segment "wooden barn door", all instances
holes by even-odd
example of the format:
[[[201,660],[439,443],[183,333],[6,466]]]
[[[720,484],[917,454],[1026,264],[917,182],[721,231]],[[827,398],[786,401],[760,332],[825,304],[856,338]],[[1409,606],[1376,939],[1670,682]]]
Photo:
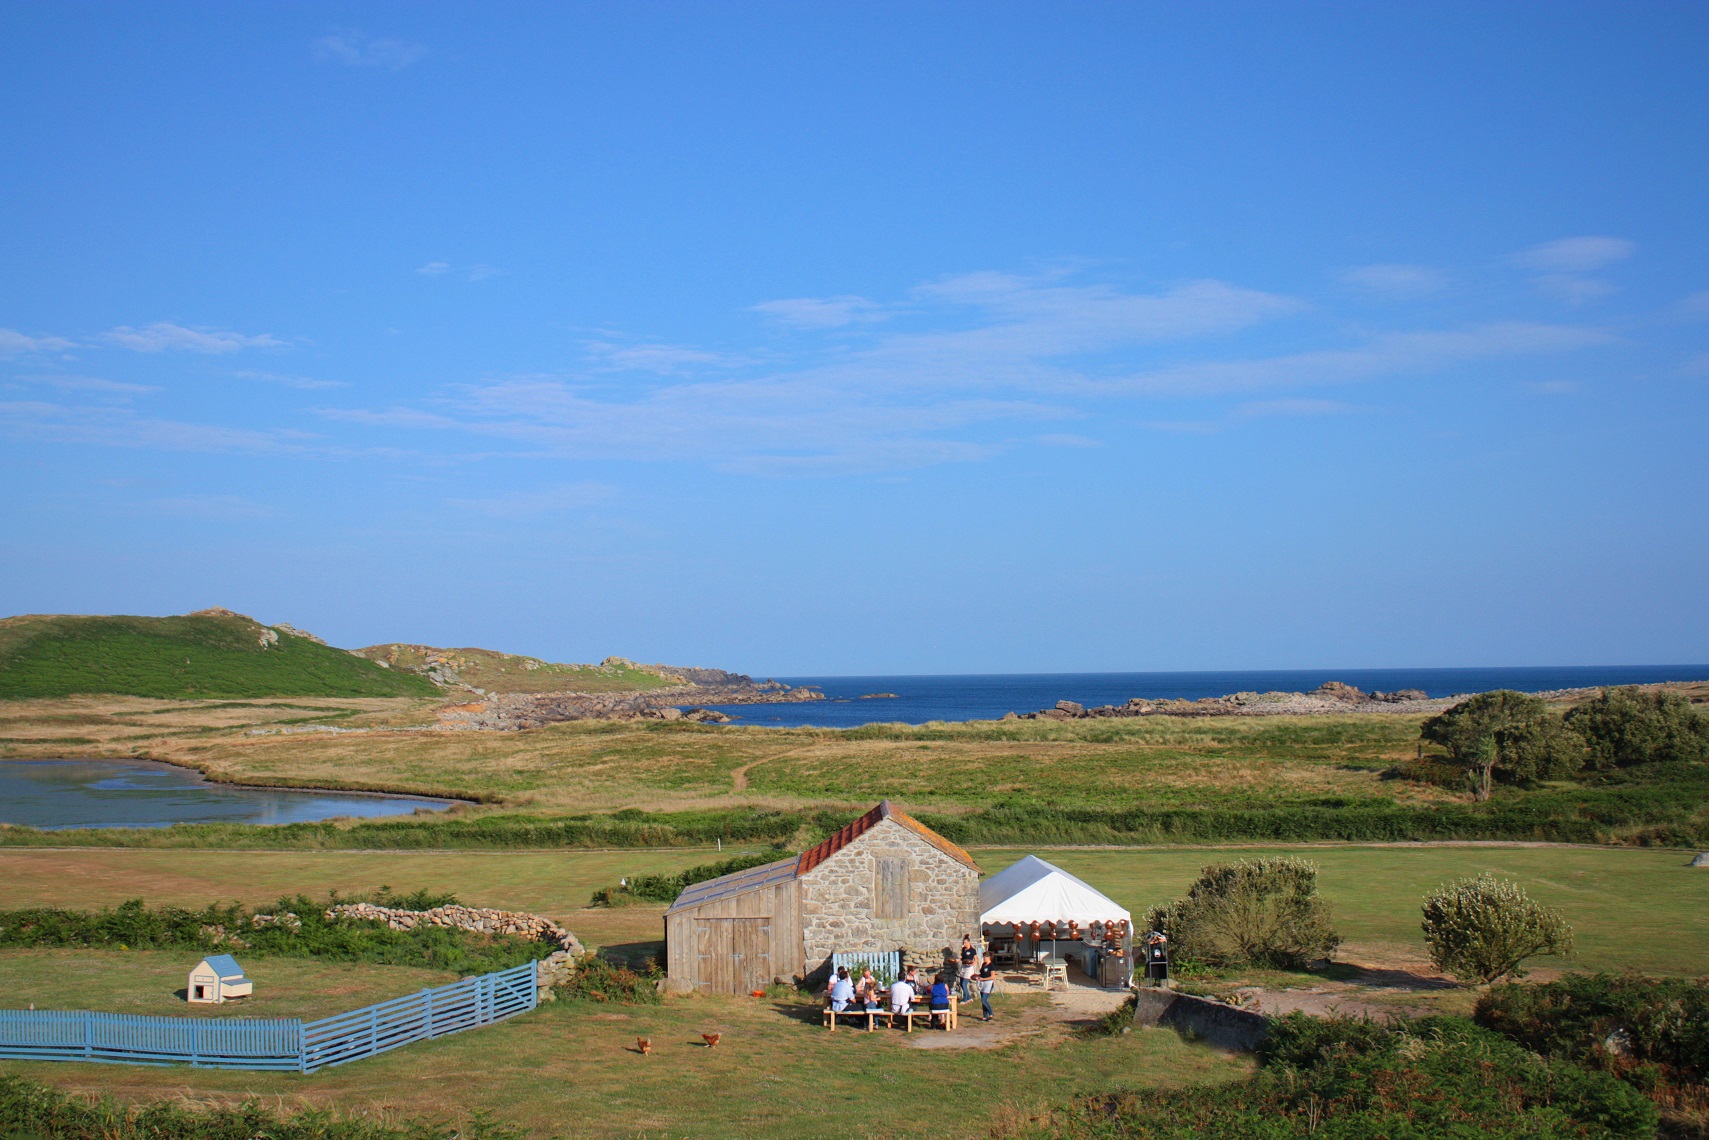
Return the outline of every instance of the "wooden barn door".
[[[695,920],[695,947],[698,969],[698,987],[704,991],[716,993],[747,993],[770,984],[773,977],[771,962],[771,918],[715,918]]]

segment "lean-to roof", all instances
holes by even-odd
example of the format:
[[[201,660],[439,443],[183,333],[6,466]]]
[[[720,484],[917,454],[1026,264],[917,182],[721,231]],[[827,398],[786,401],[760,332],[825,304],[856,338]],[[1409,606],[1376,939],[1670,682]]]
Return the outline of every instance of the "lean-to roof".
[[[684,890],[666,913],[695,907],[715,900],[788,881],[795,879],[797,858],[791,857],[691,885]]]

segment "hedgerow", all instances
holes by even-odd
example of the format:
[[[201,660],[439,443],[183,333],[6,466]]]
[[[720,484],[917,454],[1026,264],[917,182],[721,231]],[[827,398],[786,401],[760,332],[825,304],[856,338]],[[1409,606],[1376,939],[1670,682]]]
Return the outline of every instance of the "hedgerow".
[[[485,934],[423,924],[409,930],[393,930],[381,923],[345,917],[325,918],[328,907],[353,900],[335,895],[319,902],[302,895],[286,896],[259,913],[238,904],[212,904],[199,910],[170,906],[148,907],[140,898],[100,911],[79,911],[48,907],[0,911],[0,948],[192,949],[202,951],[242,953],[256,957],[293,957],[486,973],[544,958],[557,946],[507,935]],[[375,898],[383,904],[419,909],[446,903],[452,896],[426,894],[398,895],[387,892]],[[284,919],[256,925],[256,913]]]
[[[130,1106],[108,1098],[95,1099],[73,1096],[18,1076],[0,1074],[0,1135],[27,1140],[38,1137],[59,1140],[286,1140],[522,1140],[524,1132],[489,1121],[480,1115],[455,1124],[417,1119],[395,1123],[310,1109],[289,1116],[254,1100],[234,1105],[213,1103],[192,1108],[174,1099]]]

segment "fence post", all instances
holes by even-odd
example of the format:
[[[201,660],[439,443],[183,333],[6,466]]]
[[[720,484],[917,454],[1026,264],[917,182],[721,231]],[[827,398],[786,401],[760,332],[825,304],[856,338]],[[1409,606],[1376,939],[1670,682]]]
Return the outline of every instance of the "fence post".
[[[200,1061],[199,1044],[199,1021],[191,1020],[190,1027],[191,1061],[192,1067],[199,1066]]]
[[[92,1019],[94,1015],[91,1011],[83,1011],[83,1055],[85,1059],[92,1057],[93,1047],[93,1026]]]
[[[368,1056],[376,1055],[378,1051],[378,1011],[376,1006],[369,1006],[369,1030],[370,1042]]]
[[[432,1040],[435,1035],[434,1029],[433,988],[424,989],[425,1007],[425,1038]]]

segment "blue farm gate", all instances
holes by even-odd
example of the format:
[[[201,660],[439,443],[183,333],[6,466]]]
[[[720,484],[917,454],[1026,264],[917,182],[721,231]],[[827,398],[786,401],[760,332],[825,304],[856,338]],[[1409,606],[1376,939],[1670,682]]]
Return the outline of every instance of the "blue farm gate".
[[[510,969],[467,979],[341,1015],[306,1023],[296,1019],[230,1019],[154,1017],[77,1011],[0,1010],[0,1059],[73,1060],[143,1064],[186,1063],[202,1067],[310,1072],[370,1056],[411,1043],[483,1026],[532,1009],[537,1005],[536,966],[530,963]]]

